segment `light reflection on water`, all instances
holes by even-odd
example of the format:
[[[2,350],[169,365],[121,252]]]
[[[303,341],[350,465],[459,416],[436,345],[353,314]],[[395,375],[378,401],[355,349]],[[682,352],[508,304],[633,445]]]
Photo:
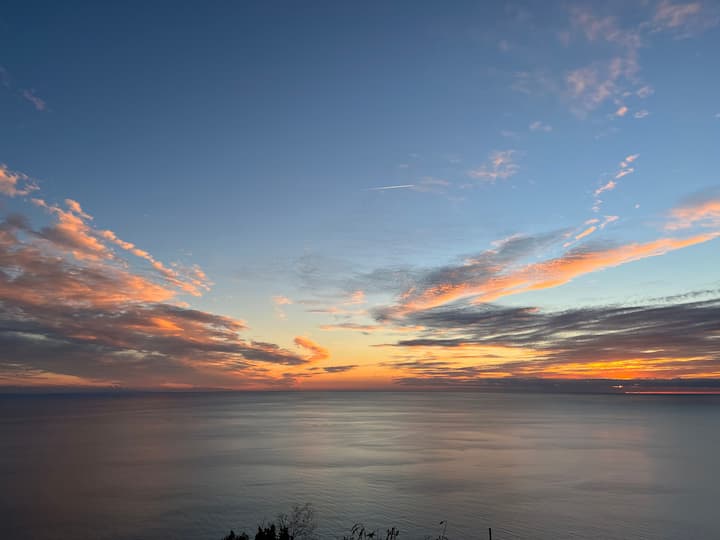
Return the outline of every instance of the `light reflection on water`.
[[[491,525],[497,538],[658,538],[720,538],[720,522],[716,508],[720,495],[717,453],[720,446],[720,399],[709,397],[651,396],[589,396],[459,393],[276,393],[110,396],[0,397],[0,526],[5,538],[184,539],[217,540],[231,528],[252,531],[262,518],[270,519],[296,502],[313,502],[324,538],[336,538],[358,520],[372,526],[401,528],[401,539],[437,535],[440,520],[448,520],[448,536],[454,539],[483,538]]]

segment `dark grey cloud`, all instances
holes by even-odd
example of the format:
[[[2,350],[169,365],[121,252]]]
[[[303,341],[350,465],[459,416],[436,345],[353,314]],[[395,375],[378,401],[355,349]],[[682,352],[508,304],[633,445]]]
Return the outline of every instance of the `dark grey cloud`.
[[[480,376],[487,372],[506,371],[517,374],[539,374],[567,364],[582,364],[628,360],[639,361],[649,369],[655,369],[658,377],[666,377],[720,374],[720,297],[708,300],[670,304],[585,307],[547,313],[535,307],[505,307],[489,304],[476,306],[460,304],[411,313],[400,323],[425,328],[416,337],[397,341],[394,346],[405,348],[457,348],[470,345],[507,347],[530,351],[526,358],[500,364],[494,363],[489,367],[479,358],[477,367],[468,368],[467,376]],[[447,375],[449,365],[422,362],[423,375],[441,377]]]
[[[327,366],[323,368],[325,372],[330,373],[340,373],[349,371],[357,367],[357,365],[338,365],[336,366]]]

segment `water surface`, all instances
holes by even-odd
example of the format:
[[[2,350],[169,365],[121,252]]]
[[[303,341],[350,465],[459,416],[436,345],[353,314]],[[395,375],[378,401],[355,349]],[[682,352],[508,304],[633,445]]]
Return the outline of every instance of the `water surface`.
[[[397,526],[406,540],[438,533],[440,520],[447,520],[450,539],[485,538],[490,526],[496,539],[626,539],[720,539],[720,465],[720,399],[712,397],[664,396],[590,396],[472,393],[325,392],[321,393],[158,394],[125,396],[0,396],[0,529],[8,539],[187,539],[217,540],[231,528],[253,530],[258,521],[288,510],[292,503],[310,501],[316,507],[322,538],[336,538],[357,521],[377,527]]]

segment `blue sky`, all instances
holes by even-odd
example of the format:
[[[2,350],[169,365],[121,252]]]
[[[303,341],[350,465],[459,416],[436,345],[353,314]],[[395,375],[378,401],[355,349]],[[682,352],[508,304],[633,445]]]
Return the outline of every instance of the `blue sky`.
[[[270,343],[297,358],[298,369],[267,369],[238,350],[212,364],[234,363],[232,375],[208,373],[206,357],[189,357],[174,373],[153,369],[153,358],[171,358],[171,351],[133,348],[130,337],[91,344],[109,354],[132,353],[148,363],[141,373],[49,365],[8,355],[6,380],[17,385],[19,372],[44,383],[238,387],[271,385],[385,385],[412,379],[396,363],[408,356],[446,362],[443,374],[422,370],[421,377],[455,381],[468,366],[478,371],[470,379],[494,376],[579,376],[580,371],[504,368],[487,371],[487,350],[456,358],[441,345],[424,350],[399,344],[397,332],[427,340],[459,339],[459,328],[419,324],[427,311],[530,307],[545,314],[621,304],[651,308],[667,296],[718,289],[719,194],[720,80],[715,52],[720,49],[720,9],[712,2],[635,2],[631,3],[437,2],[209,2],[98,3],[6,2],[0,12],[0,156],[6,184],[0,212],[24,214],[34,223],[12,241],[64,259],[60,290],[77,269],[100,264],[70,248],[62,224],[64,199],[76,200],[91,219],[76,212],[87,236],[113,244],[103,252],[107,265],[179,289],[172,296],[127,298],[102,308],[119,314],[160,302],[247,322],[246,334],[230,341]],[[681,356],[703,361],[696,371],[659,370],[667,356],[636,357],[589,361],[591,376],[719,376],[717,348],[706,343],[711,327]],[[550,338],[527,344],[464,332],[465,348],[491,343],[531,363],[538,354],[560,358]],[[497,252],[517,238],[536,239],[516,257],[476,269],[467,261]],[[198,268],[208,276],[202,288],[189,293],[166,270]],[[10,247],[5,260],[8,291],[21,285],[11,266],[33,275]],[[49,322],[7,296],[4,303],[38,323],[37,336]],[[101,231],[141,248],[151,258],[109,252],[125,249]],[[53,327],[60,344],[76,339],[58,314]],[[567,261],[594,256],[580,271],[556,275]],[[697,308],[716,310],[717,293],[692,296],[707,303]],[[296,339],[307,339],[326,351],[322,360]],[[68,291],[70,304],[96,305]],[[33,189],[8,189],[11,177]],[[160,275],[149,275],[155,261],[163,261]],[[686,310],[687,298],[668,301]],[[438,285],[453,294],[437,296]],[[517,274],[525,284],[514,290]]]

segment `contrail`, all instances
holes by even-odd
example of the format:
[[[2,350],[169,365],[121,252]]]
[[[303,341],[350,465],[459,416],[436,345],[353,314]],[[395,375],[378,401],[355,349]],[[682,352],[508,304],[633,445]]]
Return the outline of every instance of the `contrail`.
[[[375,191],[388,190],[397,189],[412,188],[416,186],[413,184],[409,184],[407,185],[399,185],[383,186],[379,187],[369,188],[367,190]]]

